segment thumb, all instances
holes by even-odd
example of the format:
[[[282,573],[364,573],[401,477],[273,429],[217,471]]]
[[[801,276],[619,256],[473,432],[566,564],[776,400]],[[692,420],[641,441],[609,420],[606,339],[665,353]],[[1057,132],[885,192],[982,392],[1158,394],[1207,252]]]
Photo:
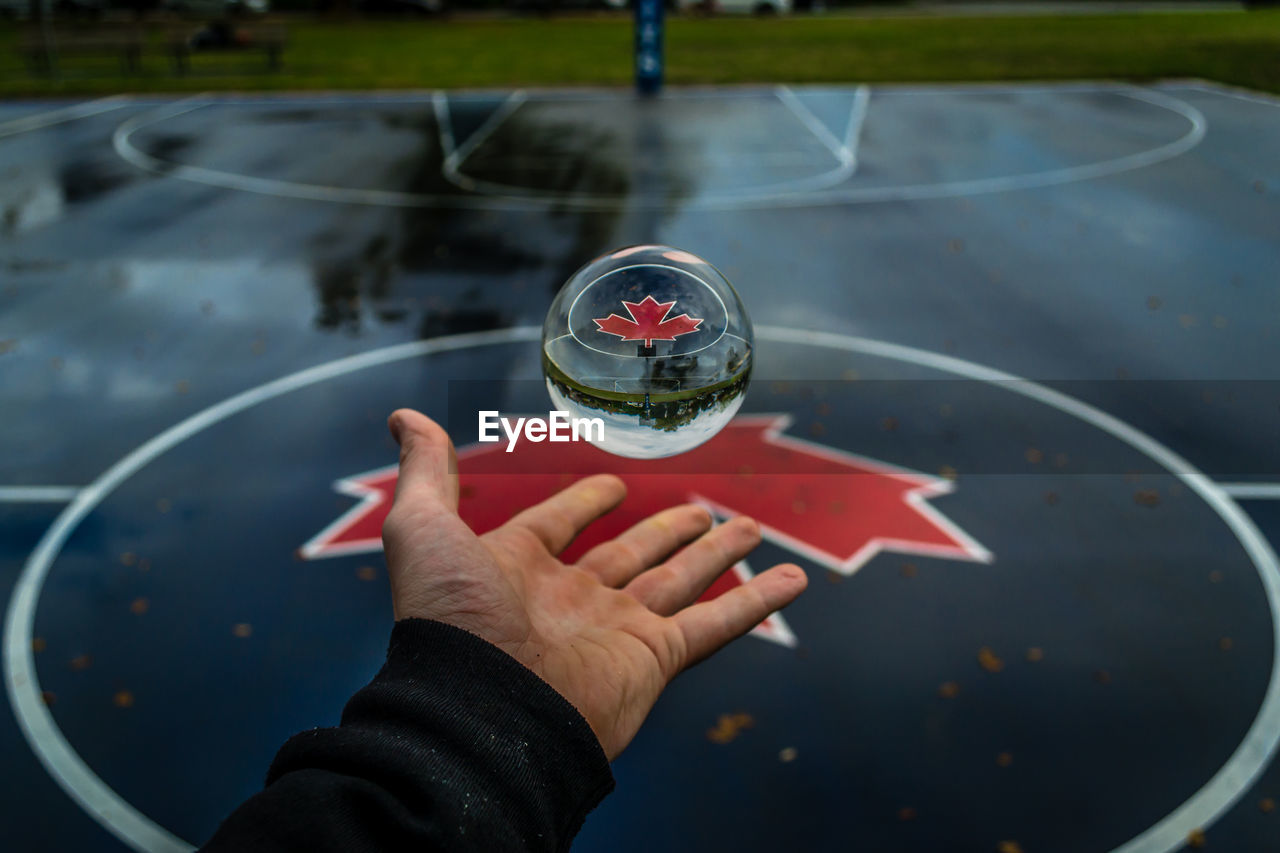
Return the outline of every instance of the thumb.
[[[389,418],[388,427],[400,447],[399,473],[395,498],[397,502],[407,497],[416,500],[427,498],[437,500],[453,512],[457,509],[459,493],[456,454],[449,435],[431,419],[413,409],[397,409]]]

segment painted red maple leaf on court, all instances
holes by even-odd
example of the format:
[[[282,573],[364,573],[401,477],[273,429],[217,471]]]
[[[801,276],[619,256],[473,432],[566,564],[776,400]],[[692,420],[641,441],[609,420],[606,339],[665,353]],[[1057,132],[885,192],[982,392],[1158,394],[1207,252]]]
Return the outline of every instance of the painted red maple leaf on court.
[[[639,303],[625,301],[621,302],[630,315],[630,320],[615,313],[604,319],[594,319],[599,331],[621,337],[621,341],[644,340],[644,347],[652,347],[655,340],[674,341],[676,337],[696,331],[704,320],[697,318],[692,318],[686,313],[666,320],[676,301],[660,303],[649,294]]]
[[[551,496],[579,477],[608,470],[626,480],[630,494],[623,504],[584,530],[560,557],[571,564],[592,547],[614,538],[633,525],[665,508],[690,501],[702,504],[719,520],[745,514],[759,521],[764,539],[833,573],[850,577],[882,551],[985,563],[994,556],[929,502],[953,492],[952,482],[787,435],[789,415],[738,416],[713,439],[687,453],[661,461],[611,457],[586,443],[521,442],[510,455],[497,444],[474,444],[457,449],[460,484],[459,516],[478,534],[497,528],[523,509]],[[338,480],[335,489],[360,501],[299,548],[302,558],[314,559],[382,550],[381,529],[394,500],[399,466],[393,465]],[[705,590],[701,600],[710,600],[750,580],[754,572],[743,559]],[[758,637],[792,647],[797,640],[781,613],[774,613],[754,631]]]

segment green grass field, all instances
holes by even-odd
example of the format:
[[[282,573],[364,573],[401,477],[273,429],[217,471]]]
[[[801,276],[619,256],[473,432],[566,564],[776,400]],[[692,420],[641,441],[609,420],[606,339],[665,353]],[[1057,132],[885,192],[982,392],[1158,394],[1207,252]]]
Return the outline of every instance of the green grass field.
[[[1280,10],[1125,15],[943,18],[798,17],[783,19],[673,19],[668,28],[668,81],[674,84],[1028,80],[1032,79],[1200,77],[1263,90],[1280,91]],[[163,49],[163,33],[153,32],[140,74],[124,76],[114,57],[65,57],[59,79],[30,75],[18,52],[21,36],[11,24],[0,29],[0,97],[159,91],[445,88],[624,85],[630,82],[630,21],[624,17],[549,19],[325,21],[302,18],[288,20],[289,42],[282,72],[266,74],[262,54],[197,55],[190,76],[173,76]]]

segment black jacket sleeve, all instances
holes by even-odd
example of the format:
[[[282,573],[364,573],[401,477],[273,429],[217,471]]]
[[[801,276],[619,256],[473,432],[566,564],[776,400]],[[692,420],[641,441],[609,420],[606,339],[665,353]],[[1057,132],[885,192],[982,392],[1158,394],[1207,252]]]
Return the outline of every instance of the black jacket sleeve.
[[[339,727],[305,732],[287,740],[268,772],[265,789],[233,811],[202,850],[214,853],[226,851],[466,851],[565,851],[587,815],[615,786],[605,754],[583,716],[560,694],[505,652],[465,631],[433,620],[405,620],[394,625],[386,664],[372,681],[347,703]]]

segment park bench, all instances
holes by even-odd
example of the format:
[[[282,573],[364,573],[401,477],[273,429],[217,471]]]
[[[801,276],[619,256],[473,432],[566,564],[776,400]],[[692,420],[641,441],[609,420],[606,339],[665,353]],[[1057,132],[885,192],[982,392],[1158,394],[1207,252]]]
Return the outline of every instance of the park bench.
[[[104,28],[83,30],[79,29],[45,29],[32,28],[25,31],[19,45],[19,50],[32,73],[57,74],[60,59],[64,57],[95,55],[104,56],[115,55],[120,58],[122,69],[127,73],[136,73],[139,68],[144,39],[142,33],[136,29]]]
[[[192,33],[188,30],[174,30],[169,33],[168,49],[173,65],[174,72],[180,76],[190,71],[190,61],[193,54],[217,54],[262,51],[265,55],[267,68],[271,71],[278,71],[282,66],[283,53],[287,40],[286,29],[277,25],[245,28],[235,28],[235,38],[228,44],[212,46],[193,46],[191,39]]]

